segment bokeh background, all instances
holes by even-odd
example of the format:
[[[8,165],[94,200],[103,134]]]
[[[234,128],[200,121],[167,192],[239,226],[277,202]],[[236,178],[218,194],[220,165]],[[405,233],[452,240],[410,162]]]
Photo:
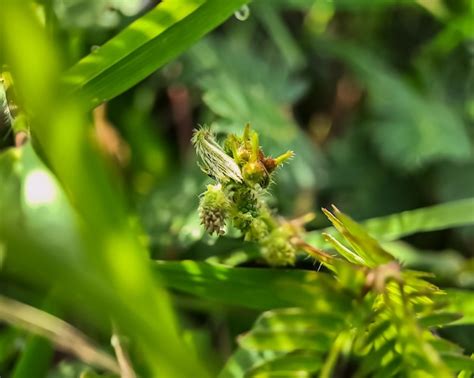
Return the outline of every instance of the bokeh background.
[[[270,201],[273,207],[286,217],[294,217],[335,204],[345,212],[360,220],[474,196],[474,31],[472,0],[256,0],[177,59],[128,91],[95,110],[92,117],[103,149],[126,184],[128,199],[145,231],[144,236],[155,258],[204,260],[218,251],[222,257],[235,255],[236,251],[251,253],[253,247],[229,236],[218,240],[204,235],[198,219],[198,197],[208,181],[198,169],[190,140],[194,128],[208,123],[218,133],[239,132],[248,121],[259,132],[264,150],[275,155],[289,149],[295,150],[296,157],[278,173]],[[66,65],[73,64],[159,2],[138,0],[53,0],[57,27],[54,37],[62,49]],[[409,237],[398,255],[410,265],[436,272],[442,285],[473,288],[474,231],[472,226]],[[248,326],[250,317],[235,312],[228,333],[216,332],[227,340]],[[205,328],[218,329],[223,325],[218,316],[211,318],[195,315],[193,321]],[[14,144],[14,138],[3,118],[0,127],[0,149]],[[319,214],[308,229],[325,227],[328,222]],[[182,298],[183,306],[195,305]],[[242,265],[258,265],[259,261],[247,263]],[[224,350],[229,342],[221,342]]]
[[[95,112],[94,119],[104,145],[126,179],[130,200],[138,207],[156,255],[186,253],[202,236],[196,217],[197,199],[205,181],[196,166],[190,140],[193,128],[210,123],[217,132],[239,132],[247,121],[261,134],[263,149],[275,154],[288,149],[296,151],[296,158],[280,172],[272,188],[274,205],[286,216],[295,216],[334,204],[358,220],[474,196],[473,124],[474,116],[474,50],[472,16],[472,3],[468,0],[389,1],[260,0],[253,3],[192,48],[189,52]],[[55,0],[54,7],[59,27],[55,37],[63,43],[64,59],[72,64],[109,38],[158,2],[140,0],[120,1]],[[466,229],[427,234],[409,241],[419,248],[446,251],[469,257],[474,253],[473,231]],[[2,147],[13,143],[13,137],[5,125],[0,129]],[[312,226],[319,227],[324,221],[321,216]]]

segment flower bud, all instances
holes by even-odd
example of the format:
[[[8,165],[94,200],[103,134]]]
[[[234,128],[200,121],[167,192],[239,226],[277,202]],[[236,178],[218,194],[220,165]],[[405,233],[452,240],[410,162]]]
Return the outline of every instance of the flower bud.
[[[268,186],[269,182],[269,176],[267,171],[264,165],[258,160],[253,162],[249,162],[243,166],[242,171],[243,178],[246,183],[252,186],[258,183],[262,187]]]

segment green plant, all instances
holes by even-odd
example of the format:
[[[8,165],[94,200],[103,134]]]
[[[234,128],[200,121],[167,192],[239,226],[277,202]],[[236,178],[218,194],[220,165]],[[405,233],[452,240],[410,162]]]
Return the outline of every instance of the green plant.
[[[272,176],[277,167],[293,156],[293,152],[289,151],[275,158],[265,156],[260,146],[258,134],[247,124],[241,138],[231,133],[224,142],[224,149],[220,147],[211,131],[205,128],[194,131],[193,143],[202,162],[201,170],[218,182],[214,185],[208,185],[207,190],[201,194],[200,209],[199,207],[201,222],[209,233],[224,234],[224,229],[226,218],[230,220],[233,226],[243,234],[245,240],[257,242],[260,246],[262,254],[268,263],[275,266],[284,265],[293,265],[296,257],[296,247],[293,239],[298,239],[298,231],[296,226],[289,223],[282,224],[273,215],[263,198],[266,188],[271,184]]]
[[[304,242],[304,250],[332,272],[317,293],[314,286],[307,295],[305,306],[267,311],[259,317],[251,330],[239,339],[240,348],[227,364],[220,376],[308,376],[317,373],[322,377],[332,377],[342,362],[357,359],[358,364],[353,375],[358,377],[419,376],[448,377],[455,373],[467,374],[474,369],[474,361],[464,355],[459,347],[433,334],[432,330],[458,320],[463,314],[445,311],[444,293],[425,279],[429,274],[406,269],[359,225],[336,208],[332,212],[322,209],[338,234],[323,233],[324,238],[338,255],[332,256]],[[291,156],[291,151],[275,159],[265,157],[258,142],[258,135],[247,125],[241,138],[230,133],[221,149],[208,129],[196,130],[193,140],[197,153],[201,158],[204,172],[219,182],[215,185],[209,185],[201,200],[200,207],[202,223],[207,230],[222,235],[226,217],[230,218],[247,240],[258,242],[263,256],[270,265],[283,265],[294,264],[296,247],[303,245],[300,236],[288,222],[278,222],[262,199],[260,191],[268,186],[273,169]],[[254,356],[247,361],[240,362],[241,354]]]
[[[0,15],[0,100],[4,115],[0,121],[0,376],[22,377],[312,377],[399,377],[470,377],[474,371],[472,333],[474,321],[472,260],[468,255],[469,230],[447,231],[474,224],[474,202],[468,169],[472,164],[472,134],[465,124],[472,119],[472,100],[455,85],[464,84],[469,71],[452,63],[469,38],[468,2],[378,2],[366,1],[260,0],[246,9],[212,36],[192,45],[247,4],[246,0],[166,0],[142,10],[140,1],[34,0],[3,0]],[[414,53],[414,67],[396,67],[382,29],[393,19],[392,9],[408,12],[420,26],[435,20],[437,28]],[[332,201],[365,221],[358,223],[335,208],[314,219],[315,203],[329,194]],[[409,238],[420,233],[443,236],[424,247]],[[191,137],[205,178],[185,151]],[[192,113],[209,125],[190,133],[195,124]],[[343,69],[333,89],[334,59]],[[347,125],[340,121],[358,104]],[[417,182],[404,188],[407,177]],[[410,29],[397,24],[396,32]],[[418,192],[426,196],[415,202]],[[446,97],[455,105],[445,106]]]

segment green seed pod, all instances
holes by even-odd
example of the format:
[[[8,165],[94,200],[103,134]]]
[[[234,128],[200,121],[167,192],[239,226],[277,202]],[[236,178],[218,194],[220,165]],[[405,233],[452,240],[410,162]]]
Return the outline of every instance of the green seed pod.
[[[199,212],[201,223],[209,233],[211,236],[214,232],[219,235],[223,235],[225,232],[224,228],[226,219],[230,204],[220,184],[207,186],[207,191],[202,194],[199,207]]]
[[[273,266],[279,266],[294,265],[296,258],[296,250],[294,246],[290,243],[289,239],[289,235],[281,229],[276,229],[270,233],[270,234],[262,243],[261,251],[263,256],[268,263]]]
[[[236,209],[241,213],[249,213],[253,217],[258,217],[258,198],[257,193],[254,189],[246,187],[247,186],[234,186],[231,191],[231,197]]]
[[[254,219],[253,219],[246,234],[245,235],[245,240],[259,242],[263,240],[268,236],[269,232],[268,226],[264,220],[259,217]]]
[[[253,218],[253,216],[248,212],[237,212],[232,218],[232,222],[234,227],[239,230],[245,235],[248,231],[252,222]]]

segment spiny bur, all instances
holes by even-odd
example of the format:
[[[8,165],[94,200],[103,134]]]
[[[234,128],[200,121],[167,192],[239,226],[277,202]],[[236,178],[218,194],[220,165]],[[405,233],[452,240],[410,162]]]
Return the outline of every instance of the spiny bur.
[[[221,184],[214,185],[208,185],[206,191],[201,196],[199,208],[199,212],[201,223],[210,234],[216,233],[218,235],[223,235],[225,232],[224,228],[228,211],[230,206],[229,201],[222,190]]]

